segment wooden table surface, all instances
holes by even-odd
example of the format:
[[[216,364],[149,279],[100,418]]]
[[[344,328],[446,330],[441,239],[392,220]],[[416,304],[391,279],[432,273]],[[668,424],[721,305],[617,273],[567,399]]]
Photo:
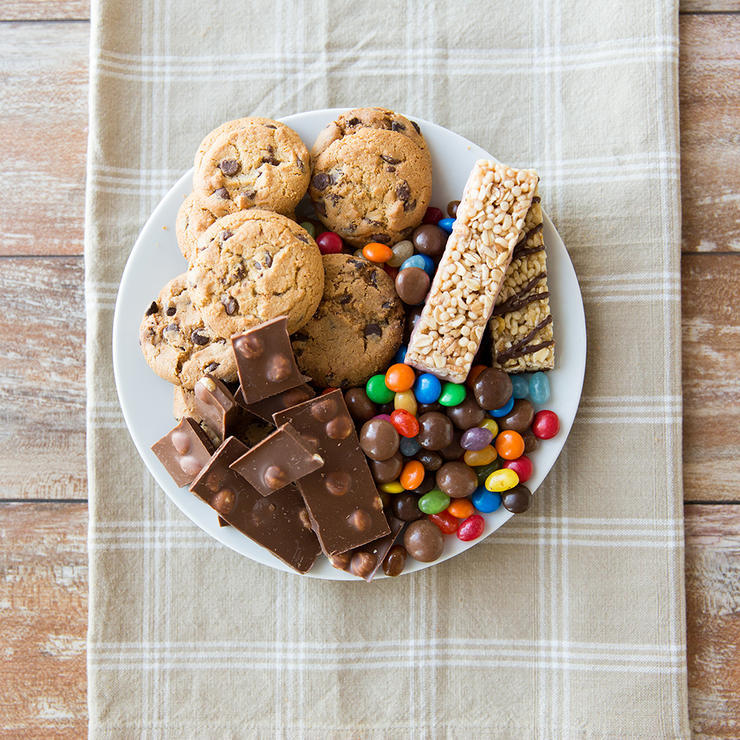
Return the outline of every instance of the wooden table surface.
[[[88,3],[84,0],[2,0],[0,7],[0,171],[0,338],[0,457],[3,461],[0,503],[0,737],[83,737],[86,731],[85,637],[87,600],[83,250],[84,181],[87,122]],[[740,139],[737,134],[740,108],[740,2],[734,0],[683,0],[680,21],[681,172],[683,205],[682,275],[683,327],[684,466],[690,715],[693,731],[700,737],[740,737],[740,310]],[[30,189],[27,173],[43,174]]]

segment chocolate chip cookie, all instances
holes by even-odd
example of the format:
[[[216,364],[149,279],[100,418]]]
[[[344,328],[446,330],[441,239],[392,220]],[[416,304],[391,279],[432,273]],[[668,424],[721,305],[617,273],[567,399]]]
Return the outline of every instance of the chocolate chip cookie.
[[[218,335],[228,337],[277,316],[288,316],[288,331],[292,333],[304,325],[314,313],[321,299],[324,285],[324,273],[320,252],[313,238],[300,226],[285,216],[261,209],[250,209],[226,216],[216,221],[201,238],[198,254],[193,259],[187,275],[191,296],[208,326]]]
[[[199,378],[208,373],[225,381],[235,381],[237,376],[234,356],[229,342],[221,335],[215,333],[206,325],[200,312],[193,304],[187,287],[186,276],[182,274],[167,283],[147,310],[140,326],[140,342],[145,359],[154,372],[169,382],[182,385],[185,389],[192,389]]]
[[[263,208],[290,215],[306,192],[310,176],[310,167],[308,151],[297,133],[283,123],[265,118],[243,118],[224,123],[205,137],[195,155],[193,184],[194,190],[213,200],[230,200],[239,210],[254,207]]]
[[[197,251],[197,242],[209,227],[219,218],[239,210],[233,201],[219,198],[213,195],[208,196],[202,193],[192,192],[183,202],[178,212],[176,220],[176,235],[179,248],[185,258],[189,261],[194,257]]]
[[[337,233],[354,246],[361,246],[372,241],[390,245],[405,238],[422,220],[431,196],[432,178],[431,158],[427,149],[423,149],[404,134],[396,131],[363,127],[353,133],[335,140],[317,156],[314,162],[309,192],[318,216],[327,228]]]
[[[291,339],[297,362],[302,372],[310,376],[315,384],[324,387],[347,387],[364,383],[371,375],[386,369],[402,341],[404,311],[395,291],[393,281],[384,270],[362,259],[343,254],[324,255],[325,283],[323,297],[315,314]]]

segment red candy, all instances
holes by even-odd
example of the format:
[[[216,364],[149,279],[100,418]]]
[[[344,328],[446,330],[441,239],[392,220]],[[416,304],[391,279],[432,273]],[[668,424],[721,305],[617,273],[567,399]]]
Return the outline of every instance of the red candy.
[[[539,439],[549,439],[555,436],[559,430],[559,421],[558,417],[553,411],[547,410],[541,410],[535,414],[531,429],[534,435]]]
[[[460,521],[448,512],[446,510],[440,513],[428,515],[428,519],[431,521],[441,530],[443,534],[452,534],[457,531]]]
[[[469,541],[477,538],[484,532],[484,520],[482,516],[478,514],[473,514],[461,522],[457,531],[458,538],[463,541]]]
[[[515,460],[508,460],[503,463],[502,467],[510,469],[517,473],[520,483],[524,483],[531,477],[533,470],[533,465],[530,459],[523,455]]]
[[[318,235],[316,242],[322,255],[330,254],[334,254],[342,252],[343,246],[343,241],[339,235],[330,231],[325,231]]]
[[[444,216],[443,212],[439,209],[435,207],[429,207],[426,211],[422,220],[422,223],[427,224],[437,224]]]
[[[419,434],[420,428],[419,423],[415,416],[403,409],[397,409],[392,412],[390,416],[391,423],[401,436],[411,438]]]

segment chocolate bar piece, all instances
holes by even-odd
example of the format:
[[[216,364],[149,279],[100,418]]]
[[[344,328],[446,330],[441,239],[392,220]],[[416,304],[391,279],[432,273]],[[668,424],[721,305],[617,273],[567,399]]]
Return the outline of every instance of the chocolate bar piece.
[[[154,444],[151,448],[177,485],[181,487],[191,483],[211,457],[213,448],[207,436],[194,419],[187,417],[181,420],[179,424]]]
[[[221,381],[207,375],[198,380],[194,386],[195,404],[206,425],[223,440],[232,432],[239,420],[242,410],[238,405],[228,387]]]
[[[297,482],[323,550],[329,556],[359,547],[387,535],[390,531],[375,484],[364,454],[360,448],[354,424],[349,414],[341,390],[334,391],[273,414],[276,425],[290,422],[313,450],[324,458],[324,467],[303,477]]]
[[[535,190],[535,196],[525,219],[524,234],[514,249],[513,257],[496,303],[490,323],[493,351],[493,366],[510,373],[527,372],[552,369],[554,365],[554,347],[552,317],[550,313],[546,258],[543,234],[543,219],[539,196]]]
[[[391,530],[390,534],[356,549],[330,557],[330,561],[335,568],[349,572],[369,582],[372,581],[383,562],[390,549],[399,538],[407,523],[389,515],[388,519]]]
[[[236,400],[241,404],[251,413],[269,423],[273,424],[273,414],[291,406],[296,405],[314,397],[315,393],[311,387],[304,383],[300,385],[278,394],[252,404],[247,404],[240,387],[235,395]]]
[[[323,466],[324,462],[320,455],[310,450],[290,423],[282,426],[264,439],[231,464],[230,468],[246,479],[262,496],[268,496]]]
[[[311,524],[300,494],[294,486],[289,486],[267,498],[262,496],[243,478],[228,467],[234,461],[245,454],[247,447],[234,437],[229,437],[216,451],[190,486],[190,490],[213,508],[229,524],[253,540],[300,573],[305,573],[311,568],[320,551],[319,544],[311,528]]]
[[[240,334],[234,335],[231,340],[235,356],[242,394],[247,404],[252,404],[302,384],[304,380],[296,364],[287,329],[287,317],[282,316],[263,323]]]
[[[464,383],[482,339],[515,247],[520,238],[538,181],[538,175],[532,170],[519,170],[491,161],[479,160],[475,165],[466,184],[454,224],[418,322],[409,341],[405,362],[421,370],[456,383]]]

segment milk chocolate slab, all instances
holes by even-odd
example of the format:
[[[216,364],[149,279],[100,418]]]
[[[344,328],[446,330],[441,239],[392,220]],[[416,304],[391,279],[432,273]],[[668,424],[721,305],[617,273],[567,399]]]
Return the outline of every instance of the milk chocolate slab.
[[[249,450],[229,467],[243,477],[264,496],[268,496],[323,466],[323,458],[308,448],[291,424],[285,424]]]
[[[190,484],[210,459],[213,448],[206,434],[194,419],[186,417],[181,420],[179,424],[154,444],[151,448],[177,485],[181,487]]]
[[[287,330],[287,317],[281,316],[263,323],[240,334],[232,336],[231,341],[235,356],[242,394],[247,404],[252,404],[302,384],[304,379],[297,366]]]
[[[330,557],[330,561],[335,568],[349,572],[369,582],[374,578],[391,548],[400,537],[407,523],[392,516],[388,516],[389,525],[391,530],[390,534],[356,549]]]
[[[382,508],[382,504],[364,454],[360,448],[354,424],[349,414],[341,390],[334,391],[273,414],[277,426],[290,422],[313,450],[324,459],[324,467],[303,477],[297,482],[323,550],[329,556],[338,554],[376,540],[391,533]]]
[[[234,471],[230,470],[229,465],[247,452],[247,447],[234,437],[229,437],[216,451],[190,486],[190,490],[213,508],[224,520],[300,573],[305,573],[311,568],[321,550],[311,527],[310,521],[300,494],[294,486],[288,486],[268,497],[263,497],[243,478]]]
[[[251,404],[247,404],[240,387],[235,395],[236,400],[248,411],[263,420],[273,424],[273,413],[303,402],[315,396],[315,392],[311,387],[304,383],[302,384],[258,402]]]
[[[222,440],[231,434],[239,420],[242,410],[235,400],[233,395],[227,386],[221,381],[207,374],[198,380],[194,386],[195,404],[197,411],[202,417],[205,424]]]

